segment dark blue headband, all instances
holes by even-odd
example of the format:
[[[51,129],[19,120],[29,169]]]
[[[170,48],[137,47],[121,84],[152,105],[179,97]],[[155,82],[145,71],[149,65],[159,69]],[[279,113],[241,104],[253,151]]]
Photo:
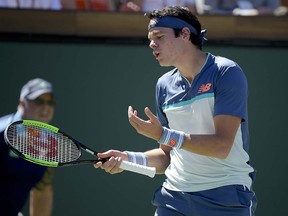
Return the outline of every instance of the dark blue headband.
[[[154,27],[165,27],[175,29],[182,29],[185,27],[189,28],[189,29],[193,34],[198,35],[197,30],[193,26],[181,19],[171,16],[167,16],[153,20],[155,21],[154,23],[149,25],[148,27],[148,31],[149,30]],[[202,41],[202,43],[207,40],[205,37],[207,30],[202,30],[200,34]]]

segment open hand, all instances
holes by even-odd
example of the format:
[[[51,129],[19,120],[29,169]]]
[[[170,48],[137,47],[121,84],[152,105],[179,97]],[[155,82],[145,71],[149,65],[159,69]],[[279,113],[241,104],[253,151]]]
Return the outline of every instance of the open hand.
[[[130,106],[128,108],[128,118],[131,125],[135,128],[138,133],[143,135],[149,138],[151,138],[157,141],[159,140],[162,134],[163,130],[163,128],[160,122],[156,116],[152,113],[148,107],[145,108],[144,111],[146,115],[149,119],[145,121],[139,117],[137,111],[135,110]]]

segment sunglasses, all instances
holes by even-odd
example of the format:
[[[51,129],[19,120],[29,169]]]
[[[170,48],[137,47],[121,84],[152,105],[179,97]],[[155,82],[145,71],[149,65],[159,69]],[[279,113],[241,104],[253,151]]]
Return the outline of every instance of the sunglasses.
[[[34,99],[36,100],[31,100],[35,105],[40,106],[47,105],[53,107],[56,105],[56,101],[52,99],[53,100],[46,100],[39,98]]]

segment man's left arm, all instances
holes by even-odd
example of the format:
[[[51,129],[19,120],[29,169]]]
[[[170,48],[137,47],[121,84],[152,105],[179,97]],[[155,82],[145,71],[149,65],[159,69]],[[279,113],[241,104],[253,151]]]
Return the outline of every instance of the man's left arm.
[[[52,168],[48,168],[43,177],[41,181],[37,183],[35,187],[30,191],[30,207],[29,205],[30,216],[50,216],[52,215],[53,201],[53,191],[52,180],[54,173],[54,169]]]
[[[228,156],[233,145],[234,139],[241,122],[241,118],[229,115],[218,115],[214,117],[215,134],[206,135],[204,134],[185,134],[185,138],[181,148],[192,152],[197,154],[202,155],[224,159]]]

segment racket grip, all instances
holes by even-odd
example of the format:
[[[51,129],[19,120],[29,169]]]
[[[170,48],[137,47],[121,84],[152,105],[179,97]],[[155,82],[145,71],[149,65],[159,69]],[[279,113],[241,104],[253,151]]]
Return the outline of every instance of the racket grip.
[[[152,178],[155,176],[156,172],[156,168],[154,167],[149,167],[126,161],[122,161],[119,167],[120,168],[124,170],[125,170],[133,172],[144,175],[146,175]]]

